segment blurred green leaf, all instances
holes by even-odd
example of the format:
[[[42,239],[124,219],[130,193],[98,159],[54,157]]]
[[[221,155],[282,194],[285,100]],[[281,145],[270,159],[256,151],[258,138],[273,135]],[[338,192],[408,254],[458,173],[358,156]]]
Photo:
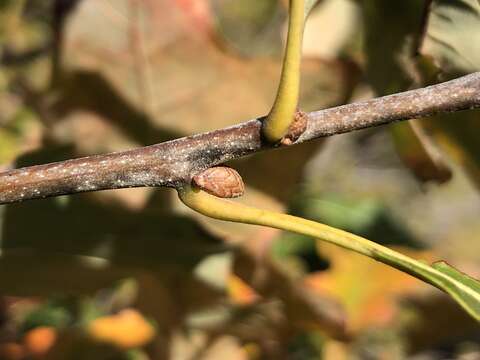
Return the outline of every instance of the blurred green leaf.
[[[360,195],[352,196],[347,196],[339,192],[326,192],[309,191],[299,196],[291,211],[297,215],[357,234],[383,244],[408,246],[414,248],[422,248],[418,240],[398,217],[394,215],[381,197]],[[289,249],[301,252],[308,249],[308,239],[299,240],[297,235],[283,235],[279,244],[284,247],[283,253]],[[297,239],[291,244],[287,244],[292,238]]]
[[[385,210],[380,202],[375,199],[343,199],[331,194],[322,199],[312,200],[308,202],[305,212],[314,216],[315,218],[320,219],[324,222],[338,228],[350,229],[355,232],[361,232],[372,225],[377,219],[381,212]]]
[[[134,350],[129,350],[125,355],[125,360],[149,360],[150,358],[145,352],[139,349],[132,349]]]
[[[20,107],[13,110],[12,116],[5,120],[5,125],[0,127],[0,164],[4,164],[12,162],[20,155],[32,145],[31,143],[36,141],[36,136],[39,136],[40,130],[38,121],[27,108]]]
[[[56,328],[64,328],[71,324],[73,320],[73,315],[67,305],[58,299],[49,301],[33,310],[26,315],[21,325],[22,332],[26,332],[36,327],[43,326],[48,326]]]

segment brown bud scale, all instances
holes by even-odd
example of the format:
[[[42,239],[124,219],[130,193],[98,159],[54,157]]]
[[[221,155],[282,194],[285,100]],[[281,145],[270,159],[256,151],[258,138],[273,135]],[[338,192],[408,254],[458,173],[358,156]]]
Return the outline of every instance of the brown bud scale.
[[[244,183],[239,173],[235,170],[229,167],[221,166],[209,168],[198,174],[193,177],[193,182],[196,186],[212,195],[222,198],[233,198],[241,196],[244,194],[245,188]]]

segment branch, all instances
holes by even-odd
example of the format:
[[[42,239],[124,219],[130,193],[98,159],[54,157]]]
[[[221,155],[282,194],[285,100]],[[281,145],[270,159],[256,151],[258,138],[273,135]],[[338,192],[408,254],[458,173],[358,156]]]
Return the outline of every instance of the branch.
[[[0,173],[0,204],[12,203],[26,200],[91,191],[132,187],[159,186],[178,188],[183,186],[191,181],[192,176],[207,168],[238,158],[275,147],[261,138],[261,117],[235,126],[128,151],[87,157],[54,163],[23,168]],[[308,122],[307,129],[294,144],[318,138],[413,118],[480,107],[480,71],[454,80],[432,86],[365,101],[313,112],[307,114]]]

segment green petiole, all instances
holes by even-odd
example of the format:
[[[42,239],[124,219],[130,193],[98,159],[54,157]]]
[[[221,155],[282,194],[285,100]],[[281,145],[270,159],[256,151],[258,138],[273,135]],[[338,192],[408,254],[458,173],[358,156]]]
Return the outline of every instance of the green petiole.
[[[289,19],[287,42],[285,53],[283,60],[281,77],[275,101],[268,115],[264,121],[263,128],[263,133],[266,139],[270,142],[275,143],[281,140],[286,134],[290,125],[294,119],[294,115],[298,105],[299,92],[300,86],[300,72],[302,45],[305,15],[305,11],[304,0],[290,0]]]

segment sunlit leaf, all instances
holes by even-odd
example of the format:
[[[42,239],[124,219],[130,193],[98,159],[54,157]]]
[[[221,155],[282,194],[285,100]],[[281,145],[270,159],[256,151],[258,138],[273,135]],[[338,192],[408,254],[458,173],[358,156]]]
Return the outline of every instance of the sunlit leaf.
[[[476,0],[434,0],[432,3],[424,40],[420,50],[423,55],[431,57],[438,66],[443,70],[449,73],[462,74],[480,70],[480,3]]]
[[[305,16],[307,17],[309,14],[313,9],[316,4],[324,0],[305,0]]]
[[[90,323],[87,328],[87,332],[94,340],[111,344],[123,349],[128,349],[140,347],[151,341],[155,334],[155,330],[151,324],[140,314],[136,310],[128,309],[121,312],[115,315],[98,318]]]

